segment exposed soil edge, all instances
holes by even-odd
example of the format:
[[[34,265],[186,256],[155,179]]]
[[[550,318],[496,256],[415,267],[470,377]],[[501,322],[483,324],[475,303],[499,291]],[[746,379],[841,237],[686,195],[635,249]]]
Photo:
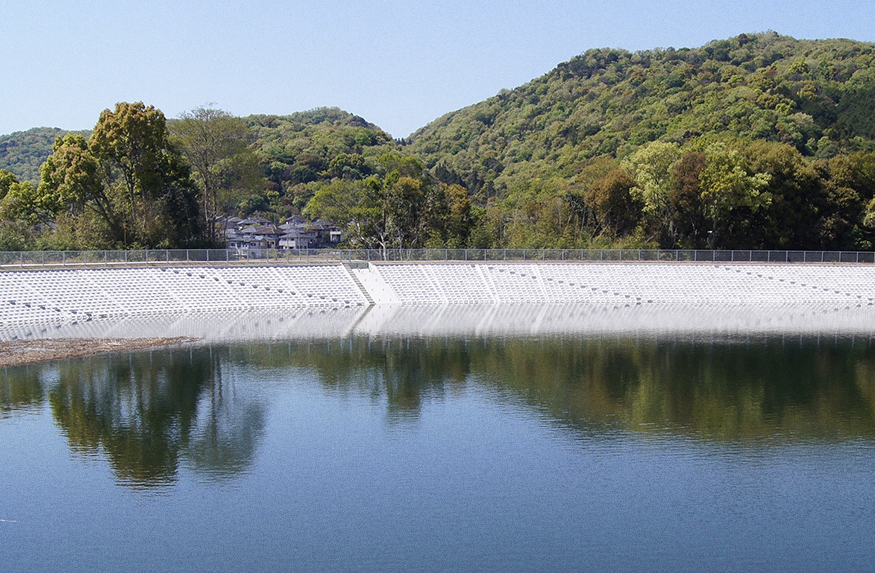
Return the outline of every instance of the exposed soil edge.
[[[0,367],[15,366],[89,355],[139,350],[198,342],[202,338],[182,337],[151,337],[149,338],[70,338],[19,340],[0,342]]]

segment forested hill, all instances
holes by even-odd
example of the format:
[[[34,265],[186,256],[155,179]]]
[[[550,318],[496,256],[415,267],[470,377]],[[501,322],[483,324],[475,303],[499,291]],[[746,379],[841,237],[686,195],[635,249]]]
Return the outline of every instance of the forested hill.
[[[237,118],[221,110],[200,107],[172,121],[144,102],[116,104],[116,112],[102,114],[94,129],[115,134],[130,118],[157,117],[159,149],[180,169],[165,190],[169,201],[184,198],[200,220],[185,244],[215,243],[215,217],[259,213],[275,221],[299,214],[343,226],[348,246],[566,248],[601,246],[769,249],[874,249],[875,238],[875,44],[843,40],[798,40],[768,32],[712,42],[702,47],[631,52],[612,49],[590,50],[523,86],[446,115],[398,143],[367,120],[336,108],[320,108],[285,116],[259,115]],[[68,248],[176,244],[139,216],[146,212],[133,190],[125,188],[105,140],[68,135],[51,162],[48,180],[37,183],[39,165],[49,156],[53,139],[63,131],[42,128],[1,137],[0,170],[0,248]],[[128,228],[108,216],[123,212],[143,230],[134,240],[113,230]],[[90,178],[91,186],[68,189],[69,173]],[[94,203],[107,197],[119,203],[109,208]],[[82,196],[96,188],[109,194]]]
[[[242,118],[249,128],[255,153],[266,181],[266,192],[250,196],[236,207],[241,212],[260,210],[273,212],[281,218],[298,213],[314,194],[320,183],[333,177],[357,178],[371,173],[362,164],[359,168],[360,173],[343,172],[343,158],[358,157],[371,159],[397,146],[392,138],[377,126],[360,117],[336,108],[319,108],[284,116],[270,115],[254,115]]]
[[[325,107],[286,115],[259,114],[242,118],[250,128],[253,147],[265,163],[265,170],[277,190],[284,185],[309,182],[328,166],[322,162],[339,153],[361,153],[366,147],[393,143],[391,138],[377,126],[360,117],[336,108]],[[15,174],[19,180],[38,183],[40,179],[39,168],[52,152],[52,146],[57,138],[68,133],[65,129],[41,127],[0,136],[0,168]],[[91,131],[75,131],[88,138]],[[167,122],[172,125],[175,120],[171,118]]]
[[[40,127],[5,135],[0,135],[0,169],[4,169],[13,173],[22,181],[30,181],[36,184],[40,180],[39,167],[52,152],[52,147],[57,137],[65,135],[68,131],[57,128]],[[79,132],[87,137],[88,131]]]
[[[716,41],[700,48],[663,49],[635,52],[613,49],[593,49],[562,64],[545,75],[511,91],[505,90],[488,100],[448,114],[415,132],[409,139],[410,147],[443,181],[463,184],[474,194],[487,186],[486,195],[502,196],[510,189],[536,181],[569,181],[598,156],[624,157],[641,145],[655,140],[685,144],[700,136],[716,134],[791,144],[805,156],[821,158],[875,148],[875,44],[844,40],[799,40],[769,32]]]

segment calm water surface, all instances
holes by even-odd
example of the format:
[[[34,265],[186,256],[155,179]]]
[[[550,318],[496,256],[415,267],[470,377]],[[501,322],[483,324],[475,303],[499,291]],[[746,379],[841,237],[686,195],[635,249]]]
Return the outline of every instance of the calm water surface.
[[[875,549],[875,348],[869,338],[801,336],[691,338],[562,337],[416,338],[359,337],[209,346],[87,358],[0,371],[0,542],[3,571],[872,571]]]

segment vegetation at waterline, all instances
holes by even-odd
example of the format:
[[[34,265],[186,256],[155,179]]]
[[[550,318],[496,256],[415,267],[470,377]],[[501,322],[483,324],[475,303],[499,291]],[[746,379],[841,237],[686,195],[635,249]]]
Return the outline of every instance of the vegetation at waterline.
[[[277,220],[298,214],[326,219],[344,228],[349,246],[392,247],[550,247],[631,246],[802,249],[872,249],[875,235],[875,45],[847,40],[798,40],[770,32],[710,42],[706,47],[631,52],[611,49],[590,50],[529,83],[443,117],[398,142],[362,118],[331,107],[284,116],[261,115],[238,118],[215,108],[199,108],[165,123],[168,143],[186,170],[198,212],[183,235],[161,236],[162,223],[149,230],[133,215],[150,213],[145,204],[120,199],[113,213],[130,212],[122,234],[111,232],[109,218],[90,214],[88,205],[70,215],[21,207],[29,180],[38,196],[47,183],[33,179],[34,151],[25,153],[27,138],[37,141],[44,129],[4,137],[0,143],[19,155],[0,154],[17,179],[5,174],[4,198],[16,184],[12,199],[0,198],[0,249],[23,245],[31,248],[211,244],[221,241],[212,223],[217,216],[259,214]],[[121,186],[117,168],[100,165],[107,189]],[[76,232],[69,231],[72,214],[80,217]]]

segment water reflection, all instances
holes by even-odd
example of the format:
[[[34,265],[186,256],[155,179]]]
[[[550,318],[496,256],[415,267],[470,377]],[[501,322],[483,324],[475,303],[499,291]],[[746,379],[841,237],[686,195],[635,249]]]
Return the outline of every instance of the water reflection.
[[[45,394],[42,371],[43,367],[37,366],[35,367],[25,367],[14,369],[5,369],[6,375],[0,378],[0,420],[17,412],[37,410],[41,405]]]
[[[684,435],[707,440],[784,442],[805,439],[850,439],[875,436],[875,354],[869,339],[813,337],[701,340],[687,338],[661,339],[560,337],[542,338],[482,338],[456,339],[448,338],[350,339],[344,347],[311,346],[305,355],[291,353],[290,362],[315,368],[326,387],[347,390],[352,387],[374,396],[385,396],[389,413],[417,417],[422,402],[463,390],[467,385],[488,386],[494,395],[523,401],[557,424],[579,435],[602,437],[606,431],[620,430],[648,434]]]
[[[222,479],[238,474],[251,465],[264,424],[264,405],[237,390],[237,384],[223,375],[222,358],[205,347],[181,353],[171,351],[103,356],[63,361],[25,368],[8,368],[3,378],[0,408],[10,413],[23,403],[33,406],[45,395],[55,420],[64,433],[73,451],[85,456],[105,456],[119,482],[135,486],[165,485],[174,482],[182,462],[209,479]]]
[[[236,477],[252,466],[266,425],[269,396],[260,382],[267,371],[281,374],[270,379],[292,381],[303,372],[328,396],[352,393],[369,398],[384,411],[390,425],[418,419],[427,403],[463,394],[470,389],[527,408],[577,439],[606,440],[621,436],[674,437],[754,447],[814,441],[847,441],[875,438],[875,355],[870,338],[829,336],[694,337],[683,335],[644,338],[576,335],[544,337],[384,337],[352,336],[338,339],[234,344],[87,358],[6,370],[0,381],[0,414],[7,416],[47,404],[74,452],[106,457],[120,483],[149,488],[174,482],[183,466],[210,480]]]

